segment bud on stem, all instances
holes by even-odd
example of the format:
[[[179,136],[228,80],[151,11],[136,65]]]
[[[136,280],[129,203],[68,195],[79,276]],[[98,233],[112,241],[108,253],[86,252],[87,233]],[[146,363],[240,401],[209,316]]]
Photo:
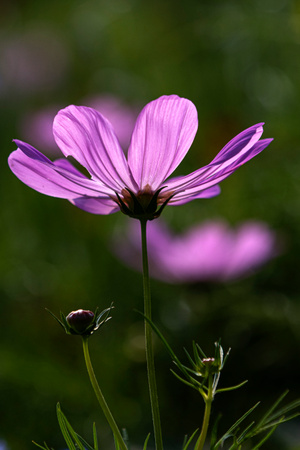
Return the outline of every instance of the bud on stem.
[[[66,318],[66,320],[70,328],[70,330],[73,334],[77,334],[81,335],[90,334],[90,329],[94,322],[95,316],[93,312],[89,310],[85,310],[79,309],[80,310],[70,312]]]

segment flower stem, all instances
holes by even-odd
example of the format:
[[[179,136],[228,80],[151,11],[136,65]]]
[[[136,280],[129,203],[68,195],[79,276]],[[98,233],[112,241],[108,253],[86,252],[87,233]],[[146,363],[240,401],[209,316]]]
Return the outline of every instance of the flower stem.
[[[127,447],[124,441],[116,423],[109,408],[107,404],[100,388],[97,381],[92,365],[89,353],[88,344],[88,337],[84,335],[82,340],[83,344],[83,349],[86,365],[90,380],[96,396],[104,414],[114,435],[114,436],[118,443],[121,450],[127,450]]]
[[[204,446],[207,434],[209,424],[211,409],[211,407],[213,399],[213,388],[212,375],[209,375],[208,386],[208,391],[206,397],[204,398],[205,402],[205,410],[204,415],[201,432],[196,444],[195,449],[193,450],[202,450]]]
[[[153,423],[155,443],[156,445],[156,450],[163,450],[163,446],[160,417],[155,372],[154,356],[152,338],[152,331],[151,326],[145,319],[145,337],[146,355],[147,363],[148,381]],[[151,320],[151,306],[150,283],[148,263],[146,228],[147,220],[141,220],[142,255],[143,265],[143,278],[144,300],[144,313],[147,318]]]

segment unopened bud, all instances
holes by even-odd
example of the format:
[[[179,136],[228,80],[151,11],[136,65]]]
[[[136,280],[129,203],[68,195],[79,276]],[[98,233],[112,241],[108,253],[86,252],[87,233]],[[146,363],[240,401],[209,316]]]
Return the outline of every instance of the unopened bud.
[[[84,335],[85,334],[90,334],[91,327],[94,323],[95,316],[93,312],[89,310],[85,310],[79,309],[80,310],[70,312],[66,318],[66,320],[70,328],[70,331],[74,334]]]

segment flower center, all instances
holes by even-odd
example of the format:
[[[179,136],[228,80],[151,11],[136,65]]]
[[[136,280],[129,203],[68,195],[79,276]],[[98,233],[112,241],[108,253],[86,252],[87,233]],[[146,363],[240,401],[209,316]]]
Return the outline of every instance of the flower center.
[[[154,192],[149,184],[144,187],[144,188],[136,193],[131,192],[129,189],[122,189],[121,193],[122,197],[116,192],[117,199],[115,199],[123,213],[139,220],[152,220],[158,217],[168,202],[174,194],[170,191],[164,193],[160,192],[165,188],[161,188]]]

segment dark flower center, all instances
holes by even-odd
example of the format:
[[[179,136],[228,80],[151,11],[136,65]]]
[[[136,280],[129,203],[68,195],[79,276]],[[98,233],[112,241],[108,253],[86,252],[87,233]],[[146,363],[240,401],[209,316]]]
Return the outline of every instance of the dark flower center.
[[[144,188],[136,193],[131,192],[129,189],[123,189],[121,193],[122,197],[116,192],[117,199],[115,199],[123,213],[139,220],[152,220],[160,216],[161,212],[173,196],[174,194],[170,191],[163,193],[163,187],[154,192],[150,186],[146,185]]]

